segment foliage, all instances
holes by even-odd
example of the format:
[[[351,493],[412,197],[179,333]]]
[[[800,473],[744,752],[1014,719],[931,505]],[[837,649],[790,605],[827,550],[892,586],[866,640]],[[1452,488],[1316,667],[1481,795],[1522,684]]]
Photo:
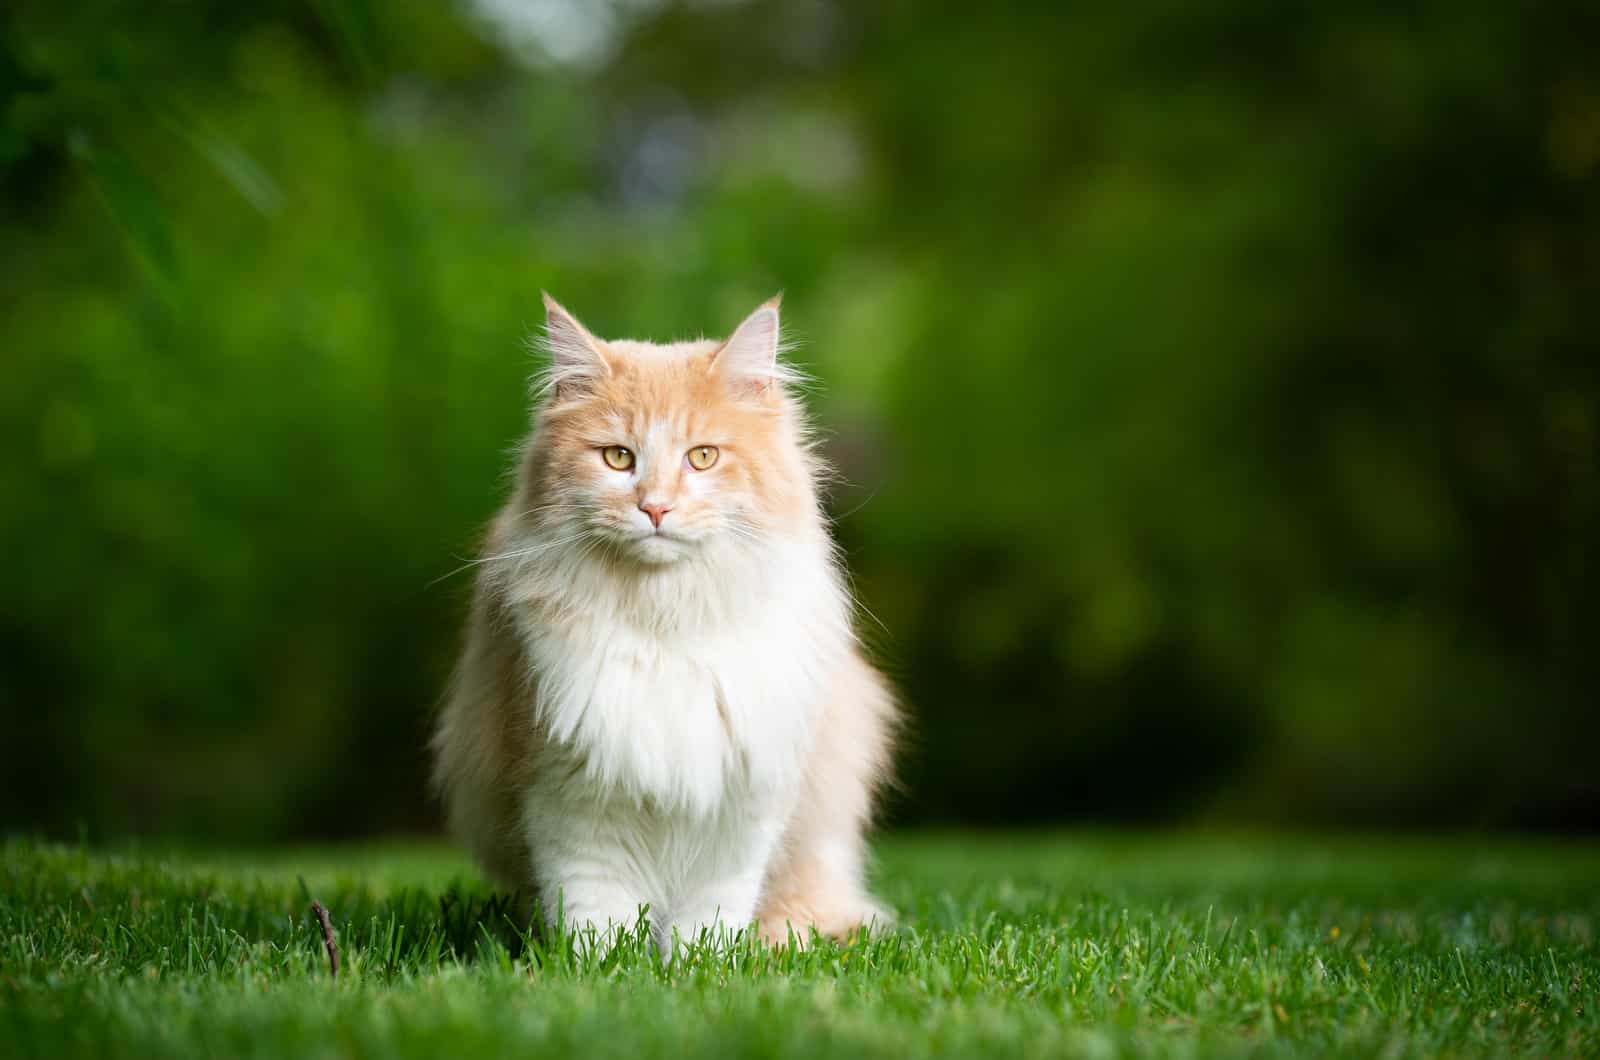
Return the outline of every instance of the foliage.
[[[498,497],[533,365],[520,349],[549,287],[602,334],[718,332],[779,287],[843,481],[833,501],[872,635],[917,713],[901,820],[1209,815],[1264,820],[1590,825],[1600,818],[1592,615],[1600,521],[1600,272],[1600,80],[1588,46],[1600,29],[1592,5],[1257,5],[597,4],[542,36],[490,16],[517,4],[137,4],[14,4],[0,47],[0,346],[0,602],[0,822],[255,837],[409,828],[428,822],[421,739],[452,654],[468,578],[451,576]]]

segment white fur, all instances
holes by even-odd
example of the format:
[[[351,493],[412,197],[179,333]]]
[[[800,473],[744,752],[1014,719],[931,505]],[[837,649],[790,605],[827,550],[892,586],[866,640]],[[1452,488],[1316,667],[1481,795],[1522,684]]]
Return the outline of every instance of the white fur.
[[[693,557],[669,565],[619,567],[607,548],[564,542],[559,530],[529,530],[514,546],[496,580],[507,587],[545,739],[521,808],[525,842],[538,853],[539,897],[548,912],[562,908],[568,920],[603,934],[634,921],[645,904],[660,946],[668,947],[674,929],[683,937],[740,929],[752,921],[766,871],[798,798],[823,682],[842,665],[852,645],[845,592],[819,529],[801,527],[796,537],[720,540]]]

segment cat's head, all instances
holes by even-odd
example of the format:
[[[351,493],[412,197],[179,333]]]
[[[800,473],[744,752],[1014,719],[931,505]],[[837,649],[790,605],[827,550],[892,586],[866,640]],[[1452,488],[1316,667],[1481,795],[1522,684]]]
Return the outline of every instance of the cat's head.
[[[576,547],[591,543],[647,564],[671,564],[720,544],[757,545],[771,536],[808,529],[817,507],[800,412],[786,384],[790,374],[780,362],[779,300],[775,297],[752,312],[725,341],[705,340],[667,344],[599,339],[547,294],[546,349],[550,358],[536,411],[535,442],[527,468],[540,506],[529,516]]]

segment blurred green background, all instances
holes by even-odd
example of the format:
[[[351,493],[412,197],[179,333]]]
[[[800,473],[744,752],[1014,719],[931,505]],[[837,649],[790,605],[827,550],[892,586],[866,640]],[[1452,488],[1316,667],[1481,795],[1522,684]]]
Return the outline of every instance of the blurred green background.
[[[830,500],[878,652],[916,716],[891,817],[900,824],[1158,820],[1352,827],[1600,828],[1596,549],[1600,521],[1600,10],[1591,4],[1040,4],[517,0],[20,3],[0,16],[0,544],[0,826],[253,840],[436,828],[424,783],[426,722],[447,674],[471,580],[456,570],[501,495],[534,361],[524,348],[547,287],[605,336],[720,334],[778,288],[842,482]]]

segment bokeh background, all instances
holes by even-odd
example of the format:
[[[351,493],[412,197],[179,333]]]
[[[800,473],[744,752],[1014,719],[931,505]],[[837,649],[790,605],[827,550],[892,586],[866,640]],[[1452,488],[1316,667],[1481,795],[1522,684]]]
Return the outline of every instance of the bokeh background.
[[[891,815],[898,825],[1119,822],[1594,830],[1600,823],[1596,549],[1600,524],[1600,9],[1591,4],[1022,4],[564,0],[167,2],[21,1],[0,19],[0,824],[9,829],[257,840],[435,829],[421,744],[453,654],[471,578],[456,571],[504,490],[509,449],[522,433],[541,287],[551,289],[601,334],[665,338],[724,331],[777,289],[842,481],[830,498],[877,654],[898,679],[916,717]]]

